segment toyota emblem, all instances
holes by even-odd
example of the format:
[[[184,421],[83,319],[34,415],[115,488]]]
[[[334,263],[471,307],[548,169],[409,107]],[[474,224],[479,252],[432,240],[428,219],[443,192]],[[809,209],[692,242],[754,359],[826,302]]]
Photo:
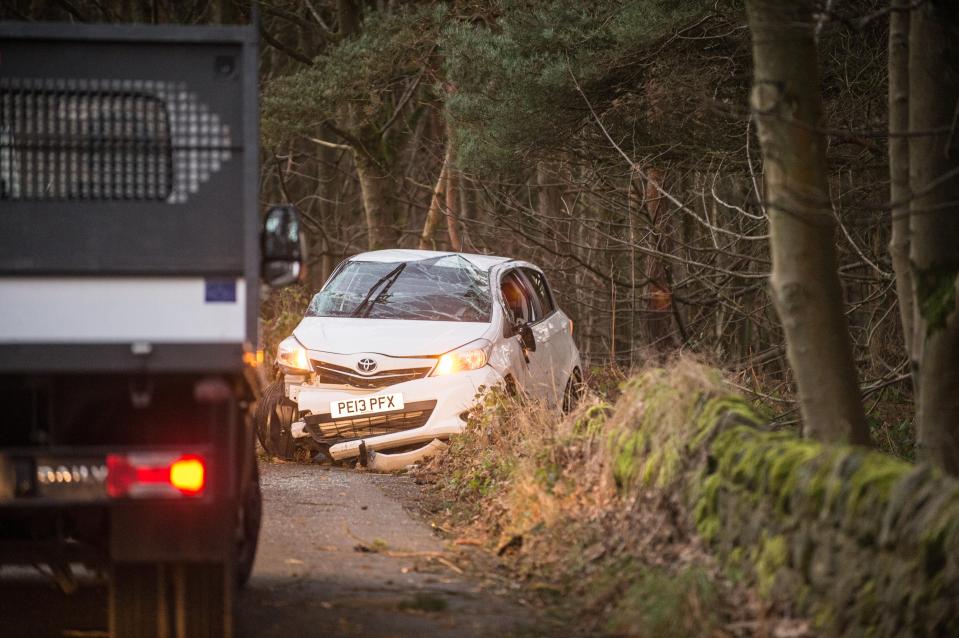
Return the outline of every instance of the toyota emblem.
[[[377,367],[376,361],[371,358],[363,358],[358,361],[357,365],[357,369],[362,373],[369,374],[373,372]]]

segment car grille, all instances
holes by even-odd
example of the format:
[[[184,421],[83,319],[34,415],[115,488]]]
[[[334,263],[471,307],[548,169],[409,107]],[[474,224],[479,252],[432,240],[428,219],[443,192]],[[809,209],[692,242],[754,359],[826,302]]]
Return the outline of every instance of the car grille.
[[[343,385],[366,389],[374,389],[386,387],[408,381],[426,377],[433,367],[423,367],[399,369],[378,371],[369,375],[362,375],[350,368],[318,360],[312,360],[314,370],[318,376],[318,383],[324,384]]]
[[[417,428],[426,424],[436,404],[435,400],[408,403],[402,411],[333,420],[331,414],[309,415],[304,418],[307,431],[323,439],[349,439],[364,438]]]

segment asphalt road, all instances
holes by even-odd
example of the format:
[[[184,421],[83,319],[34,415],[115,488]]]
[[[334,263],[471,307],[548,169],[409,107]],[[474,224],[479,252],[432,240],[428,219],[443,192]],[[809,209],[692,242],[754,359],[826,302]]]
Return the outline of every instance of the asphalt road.
[[[378,638],[515,636],[530,621],[526,610],[480,589],[474,580],[462,573],[428,524],[408,511],[417,504],[417,487],[407,478],[312,465],[263,463],[260,470],[264,496],[264,520],[253,578],[237,599],[237,638],[265,638],[374,636]],[[0,572],[0,637],[49,636],[84,638],[106,636],[106,587],[92,575],[85,575],[80,590],[67,598],[31,571],[6,569]]]

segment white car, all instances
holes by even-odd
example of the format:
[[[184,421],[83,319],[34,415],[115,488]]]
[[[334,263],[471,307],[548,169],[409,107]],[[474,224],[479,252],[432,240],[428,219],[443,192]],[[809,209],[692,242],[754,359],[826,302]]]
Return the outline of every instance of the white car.
[[[402,466],[464,429],[467,413],[483,389],[500,384],[548,405],[567,409],[576,397],[582,377],[580,355],[572,337],[573,325],[557,304],[541,269],[527,262],[486,255],[397,249],[361,253],[341,263],[311,302],[303,320],[279,346],[276,361],[283,373],[283,401],[292,408],[290,431],[296,442],[335,460],[357,457],[364,463],[375,455],[380,468]],[[406,454],[381,454],[402,447]]]

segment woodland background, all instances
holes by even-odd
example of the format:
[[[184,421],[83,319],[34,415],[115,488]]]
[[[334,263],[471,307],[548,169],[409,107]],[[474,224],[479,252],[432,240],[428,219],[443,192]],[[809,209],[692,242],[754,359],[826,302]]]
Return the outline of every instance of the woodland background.
[[[293,202],[306,219],[310,242],[310,279],[302,287],[271,296],[264,309],[264,335],[270,344],[285,336],[339,260],[374,247],[455,249],[525,258],[544,267],[564,309],[574,320],[575,334],[594,385],[610,385],[634,368],[679,351],[695,353],[727,372],[727,379],[768,407],[780,425],[795,426],[799,416],[781,327],[768,292],[770,262],[762,154],[749,99],[753,68],[750,31],[743,3],[729,0],[456,0],[266,0],[260,3],[263,156],[261,181],[262,203]],[[813,2],[825,121],[830,205],[838,221],[839,270],[857,369],[874,442],[898,456],[913,457],[911,386],[899,319],[890,251],[887,77],[888,5],[880,0]],[[224,0],[58,0],[50,2],[3,0],[0,18],[84,21],[249,22],[251,5]]]

